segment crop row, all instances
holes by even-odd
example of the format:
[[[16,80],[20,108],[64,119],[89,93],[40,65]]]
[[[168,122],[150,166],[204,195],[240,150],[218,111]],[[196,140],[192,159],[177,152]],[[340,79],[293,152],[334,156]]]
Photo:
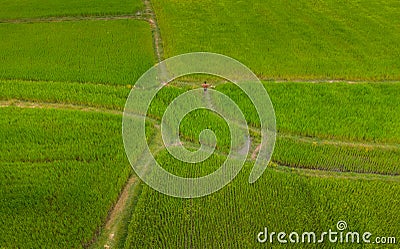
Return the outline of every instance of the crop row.
[[[339,220],[345,220],[349,226],[348,231],[354,231],[361,232],[368,231],[376,235],[382,233],[399,237],[399,201],[394,197],[400,194],[399,177],[372,179],[355,179],[345,174],[338,175],[334,173],[321,176],[317,173],[313,176],[309,176],[301,170],[292,171],[278,168],[268,168],[262,177],[254,184],[248,184],[248,175],[252,166],[246,164],[235,180],[219,191],[209,196],[190,200],[170,197],[159,193],[145,186],[135,208],[130,224],[125,248],[152,248],[156,247],[197,248],[265,248],[266,244],[258,244],[257,235],[267,227],[270,232],[278,232],[283,231],[287,233],[294,231],[299,233],[313,231],[318,234],[329,230],[337,231],[336,225]],[[307,244],[280,245],[275,241],[274,246],[285,248],[290,246],[307,248]],[[163,160],[167,166],[176,169],[177,164],[172,160]],[[214,157],[209,165],[219,165],[223,158]],[[341,246],[336,244],[329,244],[329,247]],[[198,166],[197,170],[205,170]]]
[[[313,169],[320,169],[334,171],[347,171],[363,173],[393,174],[400,175],[400,148],[390,148],[372,147],[367,145],[329,144],[322,142],[300,141],[295,138],[290,138],[278,137],[272,160],[280,164],[293,167],[297,167]]]
[[[336,83],[322,83],[318,84],[302,83],[265,83],[264,85],[268,92],[275,110],[277,126],[279,132],[295,134],[306,136],[353,141],[363,141],[389,143],[399,143],[400,131],[400,107],[398,103],[400,96],[400,83],[362,83],[358,84]],[[258,114],[250,101],[240,89],[232,84],[225,84],[217,87],[218,90],[226,94],[235,101],[243,111],[247,118],[249,124],[253,126],[259,126]]]
[[[153,4],[160,28],[165,54],[169,57],[188,52],[205,51],[221,53],[239,60],[261,77],[271,79],[354,79],[377,80],[390,79],[399,80],[400,69],[399,49],[396,45],[400,35],[400,22],[396,17],[400,9],[396,0],[367,2],[344,2],[338,8],[336,1],[328,0],[315,2],[304,0],[293,2],[267,0],[241,1],[234,2],[226,0],[216,2],[211,0],[195,1],[153,0]]]
[[[112,20],[108,21],[68,22],[37,23],[21,24],[3,23],[0,27],[0,66],[0,79],[16,79],[75,82],[85,82],[133,85],[140,76],[154,64],[154,58],[151,33],[148,23],[136,20]]]

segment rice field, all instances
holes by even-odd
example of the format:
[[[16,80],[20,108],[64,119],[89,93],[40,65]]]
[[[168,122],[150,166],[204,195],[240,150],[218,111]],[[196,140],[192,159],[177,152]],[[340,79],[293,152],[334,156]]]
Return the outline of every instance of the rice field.
[[[399,177],[383,178],[364,177],[365,179],[349,174],[326,174],[319,172],[312,173],[302,170],[288,170],[284,168],[269,168],[260,180],[250,186],[247,181],[250,165],[246,165],[243,170],[247,173],[240,173],[237,178],[227,186],[213,195],[197,199],[180,199],[163,195],[145,186],[135,207],[129,227],[129,235],[124,248],[161,248],[166,245],[176,248],[257,248],[273,247],[282,248],[300,248],[321,247],[342,248],[346,247],[363,248],[374,248],[374,246],[364,244],[360,245],[330,244],[326,242],[317,244],[310,243],[300,244],[259,243],[256,236],[267,227],[272,231],[284,231],[288,233],[292,231],[313,231],[317,234],[329,229],[336,230],[336,223],[340,220],[346,221],[351,231],[374,231],[370,233],[385,233],[399,236],[398,224],[399,220],[398,211]],[[168,166],[175,169],[181,165],[164,160]]]
[[[123,155],[123,147],[120,137],[120,119],[118,115],[61,110],[23,109],[16,107],[0,108],[1,116],[1,144],[0,175],[1,197],[0,210],[1,218],[0,229],[2,233],[0,243],[2,247],[9,248],[50,247],[66,248],[81,247],[89,243],[106,218],[108,210],[113,204],[126,180],[131,173],[131,169],[126,159]]]
[[[93,21],[82,22],[76,21],[52,23],[26,23],[22,24],[4,23],[0,25],[0,45],[2,49],[0,53],[0,79],[14,79],[36,81],[89,82],[106,84],[133,85],[144,72],[155,63],[151,39],[151,32],[148,24],[142,21],[128,19],[127,20]]]
[[[331,0],[317,1],[302,0],[297,2],[281,0],[277,1],[267,0],[245,1],[203,1],[155,0],[152,1],[158,20],[164,45],[164,52],[167,57],[189,52],[204,51],[220,53],[231,56],[245,64],[263,79],[332,79],[361,80],[399,80],[400,70],[400,50],[397,46],[400,34],[399,3],[395,0],[353,1],[339,2]]]
[[[346,221],[347,231],[370,232],[372,241],[379,236],[394,238],[394,243],[387,243],[381,248],[398,248],[400,226],[400,177],[400,49],[397,43],[400,37],[400,4],[393,0],[382,0],[351,2],[323,1],[202,1],[184,0],[118,1],[0,0],[0,200],[0,248],[298,248],[376,248],[378,244],[300,243],[259,242],[258,235],[265,230],[285,233],[312,231],[318,234],[331,230],[336,231],[338,221]],[[205,197],[190,199],[175,198],[157,192],[141,181],[132,169],[124,149],[121,128],[126,99],[140,76],[161,59],[196,51],[216,52],[235,58],[246,65],[259,76],[273,103],[277,125],[277,138],[272,159],[263,175],[252,185],[248,181],[260,143],[260,121],[253,105],[240,89],[223,79],[207,75],[184,76],[171,82],[160,90],[147,111],[145,127],[147,142],[158,163],[168,172],[185,177],[202,177],[216,170],[230,153],[232,139],[226,121],[219,115],[203,108],[190,112],[179,123],[179,135],[183,146],[193,152],[200,147],[199,136],[204,129],[211,129],[217,137],[216,149],[210,158],[198,163],[186,163],[172,157],[163,144],[160,126],[164,112],[174,99],[189,90],[200,88],[204,81],[211,83],[213,89],[225,94],[239,106],[249,127],[249,152],[244,166],[235,179],[219,191]],[[201,92],[207,106],[219,106],[218,100]],[[135,164],[147,165],[141,154],[131,159]]]
[[[101,15],[131,14],[142,9],[144,4],[138,0],[130,1],[126,0],[118,1],[113,0],[109,1],[97,0],[93,1],[83,0],[84,1],[72,0],[65,1],[59,0],[55,0],[51,1],[47,0],[34,0],[30,1],[20,0],[0,0],[0,19],[13,19],[15,20],[23,18],[27,19],[30,18],[38,18],[60,16],[78,16]]]

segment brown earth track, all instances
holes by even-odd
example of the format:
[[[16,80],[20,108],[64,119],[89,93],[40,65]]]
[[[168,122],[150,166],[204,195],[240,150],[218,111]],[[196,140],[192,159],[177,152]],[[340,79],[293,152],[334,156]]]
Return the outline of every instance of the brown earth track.
[[[158,62],[161,62],[163,59],[163,50],[161,36],[156,16],[151,4],[150,0],[144,0],[145,9],[145,13],[148,17],[148,21],[152,30],[153,39],[153,43],[156,57]]]
[[[147,18],[140,13],[136,13],[138,14],[116,15],[112,15],[98,16],[94,15],[90,16],[60,16],[48,17],[32,18],[10,19],[0,19],[0,23],[12,23],[16,24],[23,23],[37,23],[60,22],[79,21],[102,20],[102,21],[113,20],[136,19],[141,20],[147,20]]]

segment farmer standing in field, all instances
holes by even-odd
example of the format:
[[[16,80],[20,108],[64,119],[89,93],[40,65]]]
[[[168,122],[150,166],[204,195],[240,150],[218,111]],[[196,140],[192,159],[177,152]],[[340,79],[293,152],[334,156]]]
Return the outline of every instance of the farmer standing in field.
[[[206,80],[202,85],[202,86],[204,90],[204,92],[207,92],[207,90],[210,86],[211,85],[207,84]]]

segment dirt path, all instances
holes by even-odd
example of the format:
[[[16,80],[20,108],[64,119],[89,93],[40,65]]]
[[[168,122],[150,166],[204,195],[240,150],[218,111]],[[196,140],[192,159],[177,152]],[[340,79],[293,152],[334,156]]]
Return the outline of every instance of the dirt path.
[[[166,85],[168,82],[169,77],[168,70],[165,64],[161,63],[164,59],[164,55],[163,44],[160,30],[155,13],[150,0],[143,0],[145,7],[145,14],[150,25],[152,32],[153,44],[155,56],[156,58],[158,63],[160,63],[158,69],[159,67],[158,77],[160,80],[162,85]]]
[[[48,17],[32,18],[10,19],[4,19],[0,20],[0,23],[12,23],[16,24],[21,23],[37,23],[60,22],[78,21],[99,20],[105,21],[110,20],[118,20],[131,19],[146,20],[146,17],[144,16],[139,12],[137,14],[115,15],[111,15],[99,16],[95,15],[89,16],[60,16]]]
[[[400,173],[383,173],[375,172],[357,171],[353,171],[342,169],[337,169],[315,168],[311,168],[300,165],[294,167],[286,164],[284,163],[279,163],[279,161],[276,165],[282,169],[301,170],[308,172],[308,175],[322,175],[319,173],[323,173],[327,176],[331,176],[328,174],[336,174],[340,179],[340,173],[353,174],[353,179],[358,179],[369,176],[384,177],[396,177],[400,180],[399,175],[400,177]]]
[[[288,138],[295,140],[308,143],[312,143],[316,145],[335,145],[337,146],[356,147],[372,149],[376,148],[379,149],[396,150],[400,149],[400,144],[386,144],[382,143],[360,142],[354,142],[337,140],[329,139],[323,139],[304,136],[287,134],[283,133],[279,133],[277,137]]]
[[[116,218],[119,212],[125,207],[127,200],[129,196],[129,190],[137,180],[136,176],[132,176],[128,179],[127,183],[124,188],[120,195],[118,200],[116,204],[112,210],[106,223],[105,228],[108,229],[112,229],[115,224],[113,222]],[[113,233],[112,234],[111,232],[110,237],[113,237]]]
[[[151,3],[150,0],[144,0],[145,9],[145,13],[148,17],[148,20],[150,24],[152,31],[153,39],[153,43],[156,57],[158,62],[161,62],[163,59],[163,50],[161,36],[159,28],[157,21],[156,16]]]
[[[261,149],[261,144],[259,144],[255,149],[252,154],[251,157],[252,160],[256,160],[256,158],[260,149]]]
[[[370,80],[355,80],[335,79],[288,79],[290,80],[282,79],[274,79],[259,77],[260,80],[269,82],[267,81],[278,83],[287,83],[291,82],[296,83],[311,83],[315,84],[322,83],[340,83],[355,84],[376,83],[400,83],[400,80],[395,80],[381,81],[383,80],[378,81]]]
[[[95,245],[100,247],[102,243],[104,248],[112,248],[117,247],[118,243],[124,235],[126,228],[124,228],[124,220],[130,219],[130,212],[129,212],[135,193],[135,188],[138,184],[138,180],[136,176],[132,175],[128,180],[121,193],[116,204],[111,210],[105,224],[104,229],[101,236],[98,241]]]
[[[122,115],[123,111],[114,110],[105,108],[101,108],[81,105],[72,104],[64,103],[56,103],[42,102],[26,101],[15,99],[12,99],[8,100],[0,100],[0,108],[9,107],[31,108],[46,109],[52,109],[73,110],[77,110],[87,112],[98,112],[110,114]]]

